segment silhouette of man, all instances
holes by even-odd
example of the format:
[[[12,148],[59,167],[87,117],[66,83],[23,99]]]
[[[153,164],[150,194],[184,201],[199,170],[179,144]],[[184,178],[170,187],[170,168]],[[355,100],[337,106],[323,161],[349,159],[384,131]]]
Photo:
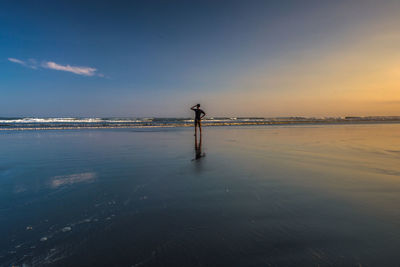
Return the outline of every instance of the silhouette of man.
[[[200,104],[198,104],[190,108],[195,112],[195,118],[194,122],[195,130],[195,135],[197,135],[197,127],[198,127],[200,131],[200,136],[202,132],[201,125],[201,119],[207,114],[201,109],[200,108]]]

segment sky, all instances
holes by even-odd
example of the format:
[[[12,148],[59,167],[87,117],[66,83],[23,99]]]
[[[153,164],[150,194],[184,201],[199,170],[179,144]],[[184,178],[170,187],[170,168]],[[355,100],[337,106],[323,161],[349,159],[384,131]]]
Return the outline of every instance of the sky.
[[[266,117],[289,116],[351,116],[400,115],[400,1],[358,1],[354,0],[320,1],[230,1],[226,0],[200,1],[152,1],[0,1],[0,117],[13,116],[53,117],[68,116],[95,117],[191,117],[190,106],[200,102],[208,116],[255,116]]]

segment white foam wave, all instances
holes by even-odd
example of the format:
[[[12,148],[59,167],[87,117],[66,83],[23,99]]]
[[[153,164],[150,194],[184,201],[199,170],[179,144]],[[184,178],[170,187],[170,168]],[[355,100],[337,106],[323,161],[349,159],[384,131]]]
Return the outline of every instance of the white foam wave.
[[[194,119],[186,119],[176,118],[176,120],[172,119],[165,119],[165,121],[161,119],[154,121],[154,118],[90,118],[83,118],[65,117],[45,118],[29,117],[24,118],[6,119],[0,119],[0,123],[7,124],[48,124],[55,123],[53,124],[62,123],[72,124],[77,123],[153,123],[161,123],[166,122],[170,123],[174,122],[178,123],[190,123],[194,121]],[[267,119],[251,118],[234,118],[205,118],[201,121],[206,122],[229,122],[234,121],[238,122],[241,121],[245,122],[250,121],[271,121]]]
[[[123,123],[142,122],[141,120],[133,119],[112,119],[92,118],[22,118],[18,119],[0,120],[0,123],[99,123],[103,122],[116,123]]]

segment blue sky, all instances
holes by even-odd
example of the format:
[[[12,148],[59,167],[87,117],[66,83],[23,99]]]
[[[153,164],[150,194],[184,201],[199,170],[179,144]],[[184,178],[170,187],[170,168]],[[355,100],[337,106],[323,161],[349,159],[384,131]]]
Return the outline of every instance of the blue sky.
[[[199,102],[214,116],[229,116],[344,115],[394,115],[400,95],[390,98],[398,80],[383,88],[370,88],[385,78],[384,74],[364,85],[353,76],[347,84],[342,83],[346,78],[343,69],[350,66],[346,73],[356,71],[370,75],[371,69],[365,67],[369,57],[378,58],[374,61],[392,71],[392,63],[388,55],[398,56],[394,44],[400,43],[398,36],[400,3],[393,1],[356,1],[9,1],[0,3],[0,92],[0,116],[189,116],[188,107]],[[364,87],[369,98],[360,98],[356,96]],[[337,61],[338,56],[348,65],[342,67]],[[386,104],[387,99],[392,99],[395,104]],[[337,102],[343,103],[344,108],[338,108]],[[383,89],[386,98],[380,98]]]

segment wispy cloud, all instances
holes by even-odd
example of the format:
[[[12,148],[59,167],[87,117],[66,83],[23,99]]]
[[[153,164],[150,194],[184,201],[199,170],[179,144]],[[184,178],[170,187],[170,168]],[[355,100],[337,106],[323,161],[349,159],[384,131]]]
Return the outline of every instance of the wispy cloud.
[[[56,63],[52,61],[45,61],[40,64],[40,65],[33,59],[28,60],[30,61],[24,61],[19,59],[13,58],[8,58],[9,61],[18,64],[23,65],[21,66],[32,68],[32,69],[43,68],[61,71],[70,72],[78,75],[87,76],[93,76],[104,77],[104,75],[100,73],[97,73],[97,69],[92,67],[79,66],[63,65]]]
[[[8,58],[9,61],[15,63],[23,65],[27,65],[26,64],[24,61],[14,58]]]
[[[47,68],[55,70],[70,72],[80,75],[89,76],[94,76],[96,73],[97,69],[95,68],[79,66],[61,65],[54,62],[48,61],[50,62],[45,62],[41,65],[45,68]]]
[[[9,61],[14,63],[19,64],[23,66],[28,67],[33,69],[37,69],[37,66],[35,66],[34,60],[29,60],[29,63],[19,59],[13,58],[8,58]],[[32,63],[34,64],[29,64]]]

